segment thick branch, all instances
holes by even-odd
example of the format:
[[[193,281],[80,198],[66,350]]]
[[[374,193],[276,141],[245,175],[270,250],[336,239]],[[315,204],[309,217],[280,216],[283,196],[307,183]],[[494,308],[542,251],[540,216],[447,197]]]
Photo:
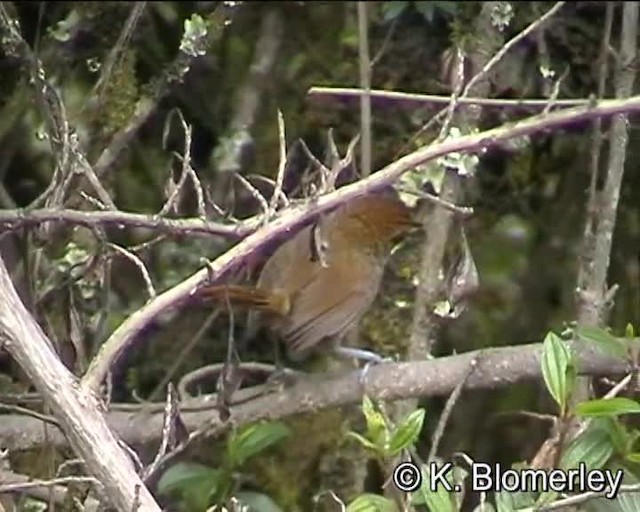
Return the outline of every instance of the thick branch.
[[[52,348],[51,343],[23,305],[17,294],[2,260],[0,258],[0,337],[6,349],[19,364],[42,395],[50,409],[54,413],[71,445],[84,460],[88,471],[104,485],[105,495],[119,510],[131,510],[135,503],[139,504],[138,511],[159,512],[159,507],[136,473],[132,463],[118,445],[118,441],[108,426],[100,410],[99,402],[93,394],[79,387],[75,378],[64,366]]]
[[[269,225],[249,236],[206,268],[200,270],[176,286],[166,291],[125,320],[103,345],[91,364],[83,380],[83,384],[96,391],[117,358],[130,346],[138,333],[158,315],[181,305],[208,279],[216,280],[227,271],[240,264],[255,251],[279,235],[289,232],[303,222],[320,213],[333,208],[351,199],[384,187],[392,183],[405,172],[425,162],[455,151],[478,151],[505,140],[528,135],[544,130],[551,130],[570,123],[584,122],[597,117],[640,110],[640,95],[623,101],[604,101],[594,106],[574,108],[532,117],[516,123],[422,148],[401,158],[365,179],[318,198],[311,204],[300,205],[285,211]]]
[[[448,396],[466,376],[472,360],[477,360],[477,366],[467,381],[464,389],[500,389],[519,382],[539,379],[541,375],[539,355],[541,343],[480,350],[436,359],[376,365],[368,370],[364,389],[361,383],[361,372],[351,370],[338,374],[316,374],[303,378],[293,386],[231,407],[231,421],[238,426],[266,418],[274,419],[330,407],[359,403],[365,391],[369,397],[391,401],[415,397]],[[113,410],[108,413],[109,423],[125,442],[134,445],[158,441],[162,431],[164,404],[142,405],[135,411]],[[45,438],[41,421],[28,417],[6,414],[0,423],[0,438],[5,446],[15,450],[30,448],[43,442]],[[226,429],[226,424],[220,421],[214,408],[215,398],[210,397],[186,401],[181,404],[181,418],[189,430],[194,430],[208,423],[213,434]],[[585,349],[584,344],[576,344],[579,373],[595,376],[624,373],[627,369],[627,363]],[[51,426],[47,441],[59,445],[67,443]]]

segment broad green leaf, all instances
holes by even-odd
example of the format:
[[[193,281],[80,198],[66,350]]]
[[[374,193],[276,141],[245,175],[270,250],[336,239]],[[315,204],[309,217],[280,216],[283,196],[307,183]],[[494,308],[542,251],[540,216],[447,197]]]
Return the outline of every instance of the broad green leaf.
[[[632,448],[636,438],[636,433],[631,433],[614,417],[603,417],[598,420],[599,424],[607,431],[612,444],[616,452],[621,455],[625,455]]]
[[[596,399],[581,403],[576,408],[576,413],[585,416],[595,417],[606,416],[617,416],[623,414],[629,414],[640,413],[640,403],[624,397],[616,397],[612,398]]]
[[[419,489],[411,495],[411,505],[427,505],[429,512],[456,512],[455,500],[452,492],[448,491],[446,487],[439,482],[435,491],[430,488],[430,479],[429,470],[435,467],[430,465],[422,467],[422,483]],[[448,482],[453,485],[453,477],[450,471],[445,477]]]
[[[388,450],[390,455],[396,455],[416,442],[421,431],[425,416],[425,410],[421,408],[414,411],[406,417],[402,423],[392,432]]]
[[[187,489],[196,482],[203,481],[212,481],[218,478],[220,471],[216,469],[196,463],[180,462],[172,466],[164,472],[158,483],[158,492],[161,494],[169,494]]]
[[[249,512],[282,512],[282,509],[267,495],[262,493],[250,491],[240,491],[235,494],[235,496],[242,505],[249,507]]]
[[[510,512],[534,505],[535,503],[535,495],[531,492],[512,492],[500,491],[495,494],[495,500],[497,512]]]
[[[603,329],[598,327],[582,326],[578,326],[574,331],[579,338],[589,343],[591,343],[597,346],[610,355],[618,357],[626,357],[626,350],[623,341],[616,337],[609,332]]]
[[[577,468],[580,462],[585,463],[588,470],[598,469],[602,468],[612,455],[614,450],[607,429],[599,422],[593,421],[586,430],[571,442],[562,457],[560,467],[565,470]]]
[[[548,390],[563,412],[565,411],[570,390],[567,377],[568,369],[571,364],[571,356],[569,350],[564,342],[554,332],[549,332],[544,341],[541,361],[542,365],[542,373]]]
[[[262,422],[252,424],[244,428],[239,430],[232,435],[227,444],[227,449],[228,461],[233,469],[243,464],[249,458],[263,451],[269,447],[279,442],[290,434],[290,430],[283,424],[279,422]]]
[[[208,507],[211,501],[211,497],[219,488],[223,475],[222,471],[199,464],[193,463],[178,463],[171,467],[163,474],[158,483],[158,493],[166,495],[175,495],[180,496],[190,511],[197,512],[204,512]]]
[[[391,500],[380,495],[368,493],[359,496],[346,507],[346,512],[397,512],[396,504]]]

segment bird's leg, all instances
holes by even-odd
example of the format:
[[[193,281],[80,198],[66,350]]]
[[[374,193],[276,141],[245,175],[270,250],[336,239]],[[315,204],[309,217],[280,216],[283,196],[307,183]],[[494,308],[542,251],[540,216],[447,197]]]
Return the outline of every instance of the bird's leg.
[[[364,361],[365,363],[362,369],[358,370],[359,374],[358,379],[360,384],[364,389],[367,374],[371,365],[394,361],[390,358],[381,356],[380,355],[368,350],[351,347],[339,346],[334,346],[334,353],[341,357],[356,359],[359,361]]]
[[[384,357],[369,350],[352,347],[337,346],[333,348],[335,354],[341,357],[355,359],[359,361],[364,361],[366,365],[373,364],[378,364],[388,362],[392,362],[393,358]]]
[[[275,337],[270,331],[268,335],[274,348],[274,360],[275,370],[271,373],[267,379],[267,385],[279,388],[285,386],[292,379],[288,379],[287,370],[284,365],[282,359],[279,341]]]

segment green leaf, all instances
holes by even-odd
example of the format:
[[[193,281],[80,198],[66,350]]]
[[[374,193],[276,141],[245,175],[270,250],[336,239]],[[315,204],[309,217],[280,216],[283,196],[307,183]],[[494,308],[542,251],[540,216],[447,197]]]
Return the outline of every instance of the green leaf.
[[[425,416],[425,410],[421,408],[414,411],[406,417],[402,423],[392,432],[389,444],[388,451],[390,455],[397,455],[403,450],[414,444],[417,440],[422,428]]]
[[[625,333],[625,337],[628,338],[633,338],[635,337],[635,333],[634,326],[630,323],[629,322],[626,326]]]
[[[203,512],[209,507],[211,495],[216,492],[220,485],[223,474],[221,470],[195,463],[185,463],[181,462],[172,466],[163,474],[158,483],[158,493],[166,495],[175,495],[179,496],[188,504],[188,508],[194,512]]]
[[[282,512],[282,509],[267,495],[262,493],[250,491],[240,491],[235,494],[235,496],[241,504],[241,505],[249,507],[249,512]]]
[[[533,506],[535,503],[535,497],[534,493],[527,491],[518,491],[514,492],[500,491],[495,494],[495,500],[497,512],[510,512],[524,508]]]
[[[219,470],[203,465],[195,463],[181,462],[172,466],[163,474],[158,483],[158,492],[161,494],[169,494],[187,489],[196,482],[205,480],[210,481],[217,479],[220,472]]]
[[[571,356],[569,350],[564,342],[554,332],[549,332],[543,343],[542,364],[542,372],[548,390],[563,412],[565,411],[570,391],[568,384],[567,373],[571,363]]]
[[[629,414],[640,413],[640,403],[624,397],[616,397],[610,398],[596,399],[581,403],[577,406],[576,411],[579,415],[592,417],[609,416],[617,416],[623,414]]]
[[[614,417],[604,417],[597,420],[602,427],[604,429],[608,432],[610,441],[614,447],[615,451],[621,455],[625,455],[631,450],[636,439],[637,432],[631,433]]]
[[[393,501],[377,494],[366,493],[359,496],[351,502],[349,504],[346,508],[346,512],[396,512],[398,509]]]
[[[422,483],[419,489],[412,494],[411,499],[411,504],[415,506],[420,505],[426,505],[430,512],[456,512],[457,508],[455,504],[455,498],[452,492],[449,492],[446,487],[439,482],[435,491],[430,488],[430,477],[429,473],[430,469],[437,470],[436,464],[422,467]],[[448,472],[444,478],[453,485],[454,480],[452,472]]]
[[[373,443],[363,436],[355,432],[351,431],[347,433],[347,437],[351,437],[358,441],[362,446],[379,454],[383,455],[378,446]]]
[[[290,430],[283,423],[277,422],[262,422],[249,425],[244,428],[239,430],[232,435],[227,444],[227,454],[229,463],[233,469],[243,464],[248,459],[282,440],[290,434]]]
[[[366,437],[382,452],[385,448],[389,433],[384,417],[375,407],[373,402],[365,395],[363,397],[362,410],[365,417],[367,430]]]
[[[613,453],[613,446],[607,428],[603,426],[601,421],[594,420],[587,429],[570,443],[562,457],[560,467],[565,470],[577,468],[580,462],[584,462],[588,470],[599,469],[608,461]]]
[[[610,355],[618,357],[626,357],[626,350],[622,340],[614,336],[608,331],[598,327],[582,326],[578,326],[574,331],[579,338],[589,343],[596,345]]]

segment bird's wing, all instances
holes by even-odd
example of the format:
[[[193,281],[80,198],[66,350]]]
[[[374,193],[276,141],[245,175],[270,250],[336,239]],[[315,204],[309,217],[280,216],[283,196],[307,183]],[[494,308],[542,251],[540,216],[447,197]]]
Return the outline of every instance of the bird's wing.
[[[282,327],[281,334],[292,353],[302,353],[312,348],[325,337],[340,336],[359,319],[372,303],[377,293],[382,275],[382,268],[378,265],[373,266],[354,261],[354,265],[345,265],[338,273],[335,268],[323,269],[291,300],[292,308],[286,322]]]

